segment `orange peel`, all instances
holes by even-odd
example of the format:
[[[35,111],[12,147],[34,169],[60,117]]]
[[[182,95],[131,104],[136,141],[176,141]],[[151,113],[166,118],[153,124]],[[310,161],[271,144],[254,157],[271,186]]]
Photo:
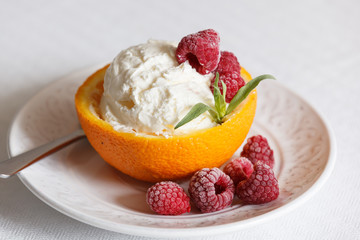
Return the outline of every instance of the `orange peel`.
[[[100,112],[99,105],[103,92],[103,84],[105,72],[109,65],[107,65],[90,76],[79,88],[75,97],[75,105],[80,123],[90,143],[103,159],[112,166],[122,172],[137,179],[150,182],[156,182],[164,180],[173,180],[186,177],[203,168],[219,167],[229,159],[240,146],[246,137],[252,124],[255,115],[257,95],[255,88],[247,97],[232,113],[227,116],[224,123],[215,127],[195,131],[188,134],[167,137],[116,131],[110,124],[102,119]],[[251,78],[250,74],[243,68],[241,68],[241,76],[248,82]]]

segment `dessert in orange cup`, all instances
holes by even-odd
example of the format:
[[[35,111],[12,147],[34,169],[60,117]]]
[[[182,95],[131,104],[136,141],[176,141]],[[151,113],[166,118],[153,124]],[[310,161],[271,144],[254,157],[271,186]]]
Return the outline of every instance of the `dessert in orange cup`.
[[[90,76],[79,88],[75,97],[75,104],[80,123],[90,143],[103,159],[113,167],[130,176],[140,180],[151,182],[158,182],[164,180],[173,180],[186,177],[203,168],[219,167],[227,161],[241,145],[250,129],[255,115],[257,95],[254,88],[236,108],[223,118],[221,123],[214,123],[215,126],[178,133],[172,124],[165,125],[170,132],[163,135],[156,132],[142,132],[137,130],[129,131],[124,131],[117,129],[104,118],[100,105],[104,92],[104,79],[109,65],[107,65]],[[251,79],[251,75],[242,67],[239,74],[248,83]]]

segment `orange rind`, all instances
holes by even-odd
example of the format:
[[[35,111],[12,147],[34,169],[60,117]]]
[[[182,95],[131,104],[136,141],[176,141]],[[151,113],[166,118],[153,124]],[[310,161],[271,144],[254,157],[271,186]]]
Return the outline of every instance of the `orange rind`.
[[[75,105],[80,123],[90,143],[103,159],[112,166],[122,172],[137,179],[150,182],[156,182],[164,180],[174,180],[186,177],[203,168],[219,167],[229,159],[240,146],[246,137],[252,124],[255,115],[257,95],[254,89],[243,102],[230,114],[226,118],[223,124],[211,128],[194,131],[188,134],[166,137],[147,134],[140,134],[116,131],[108,122],[104,121],[101,117],[99,106],[103,91],[103,84],[105,72],[109,65],[107,65],[90,76],[79,88],[75,97]],[[241,74],[245,81],[249,81],[251,78],[250,74],[242,67]]]

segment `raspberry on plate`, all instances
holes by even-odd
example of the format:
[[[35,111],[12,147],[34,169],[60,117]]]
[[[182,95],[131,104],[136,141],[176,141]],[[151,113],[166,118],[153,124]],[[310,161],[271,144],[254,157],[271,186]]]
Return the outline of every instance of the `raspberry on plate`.
[[[215,30],[211,29],[207,29],[196,33],[185,36],[180,42],[176,50],[176,56],[177,60],[180,64],[188,60],[190,65],[197,70],[200,74],[207,74],[215,70],[218,65],[220,57],[220,53],[219,46],[220,38],[218,34]]]
[[[273,151],[270,147],[266,138],[260,135],[257,135],[247,139],[247,143],[244,145],[243,150],[241,153],[241,157],[246,157],[254,164],[259,161],[264,162],[262,163],[266,164],[272,168],[273,168],[274,164],[274,160]]]
[[[248,158],[243,157],[239,157],[239,158],[234,159],[225,166],[223,171],[226,174],[233,180],[235,187],[240,182],[249,178],[254,170],[252,162],[247,159]]]
[[[241,199],[243,203],[248,204],[260,204],[269,202],[274,200],[278,198],[279,193],[279,189],[278,182],[276,178],[272,169],[267,165],[259,161],[254,165],[254,171],[250,177],[246,180],[241,181],[237,186],[236,191],[236,195]]]
[[[235,96],[239,89],[245,85],[245,82],[240,75],[240,72],[234,72],[229,72],[219,73],[219,82],[218,84],[220,92],[223,94],[223,88],[221,82],[222,80],[226,86],[226,94],[225,99],[227,103],[230,103],[234,96]],[[214,87],[215,77],[214,77],[211,82],[210,88],[213,93]]]
[[[146,201],[152,210],[159,214],[164,215],[179,215],[188,212],[190,212],[191,208],[190,204],[190,200],[183,188],[182,188],[176,183],[169,181],[163,181],[156,184],[149,188],[146,195]]]
[[[227,175],[218,168],[205,168],[195,173],[192,177],[189,184],[189,193],[191,198],[195,204],[200,210],[201,212],[206,213],[217,211],[231,205],[234,196],[234,192],[235,188],[233,182],[228,175]]]

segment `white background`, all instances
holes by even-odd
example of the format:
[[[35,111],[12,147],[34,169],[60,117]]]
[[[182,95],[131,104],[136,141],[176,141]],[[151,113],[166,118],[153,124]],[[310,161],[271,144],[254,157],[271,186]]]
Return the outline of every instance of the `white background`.
[[[7,132],[13,118],[21,107],[42,88],[65,75],[91,65],[109,62],[120,50],[146,41],[150,38],[178,41],[185,35],[212,27],[220,33],[222,49],[234,52],[243,66],[255,76],[265,73],[271,73],[282,83],[300,94],[327,118],[335,133],[338,148],[337,161],[334,171],[324,186],[310,201],[291,212],[270,222],[224,236],[211,236],[204,239],[360,239],[360,182],[359,178],[360,164],[360,106],[360,1],[265,1],[187,1],[72,1],[27,1],[0,1],[0,159],[6,159]],[[72,219],[58,212],[36,198],[15,176],[8,180],[0,180],[0,239],[146,239],[142,237],[124,235],[92,227]]]

